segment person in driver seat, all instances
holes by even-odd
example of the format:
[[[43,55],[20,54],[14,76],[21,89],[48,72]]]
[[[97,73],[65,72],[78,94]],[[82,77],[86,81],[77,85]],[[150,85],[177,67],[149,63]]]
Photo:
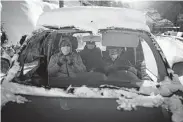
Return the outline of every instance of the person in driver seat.
[[[103,53],[103,59],[105,63],[105,70],[108,70],[112,72],[115,70],[126,70],[131,72],[135,74],[139,78],[143,80],[150,80],[150,78],[146,72],[146,65],[144,60],[140,62],[136,62],[138,63],[135,65],[131,61],[129,57],[133,56],[134,55],[130,55],[130,53],[125,50],[128,50],[124,47],[117,47],[109,46],[109,48],[108,46],[104,55]]]
[[[77,73],[81,72],[85,72],[86,70],[86,68],[82,61],[81,57],[80,56],[77,52],[73,52],[72,49],[72,45],[70,39],[67,37],[63,37],[59,44],[59,51],[61,51],[57,53],[53,55],[52,54],[50,61],[48,65],[48,75],[51,77],[72,77],[76,76]]]
[[[82,57],[83,63],[84,63],[86,67],[88,72],[92,71],[93,69],[98,68],[103,66],[102,56],[102,52],[101,52],[100,48],[97,48],[95,42],[91,41],[87,41],[89,42],[86,42],[86,44],[84,48],[85,49],[80,52],[81,59]]]
[[[104,54],[103,59],[105,63],[105,67],[108,71],[110,69],[111,71],[116,70],[120,70],[120,68],[123,69],[130,71],[137,75],[137,71],[135,67],[133,67],[131,62],[129,60],[123,59],[123,55],[125,52],[125,48],[119,47],[108,46],[105,53]]]

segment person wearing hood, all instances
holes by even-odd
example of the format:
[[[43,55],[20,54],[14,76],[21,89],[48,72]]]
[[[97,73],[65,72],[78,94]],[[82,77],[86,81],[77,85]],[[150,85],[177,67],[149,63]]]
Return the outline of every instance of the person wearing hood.
[[[48,65],[48,75],[51,77],[75,77],[77,73],[81,72],[85,72],[86,70],[86,68],[82,61],[81,57],[76,52],[72,51],[72,45],[70,39],[66,37],[63,37],[60,42],[59,45],[59,51],[61,51],[57,53],[53,55],[52,55]]]
[[[84,48],[85,49],[81,51],[80,54],[84,64],[85,64],[86,67],[88,72],[92,71],[93,69],[98,68],[103,66],[102,56],[102,52],[101,52],[100,48],[97,48],[95,42],[91,41],[87,41],[89,42],[86,42],[86,44]]]

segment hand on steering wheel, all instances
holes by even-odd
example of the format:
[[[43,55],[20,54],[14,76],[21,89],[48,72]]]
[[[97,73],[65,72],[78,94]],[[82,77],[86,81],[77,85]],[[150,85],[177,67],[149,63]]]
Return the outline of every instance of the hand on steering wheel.
[[[120,66],[116,67],[115,69],[115,67],[111,69],[109,69],[108,73],[115,71],[113,70],[118,71],[123,70],[131,72],[137,76],[137,69],[131,66]],[[110,72],[110,70],[111,70],[111,71]]]

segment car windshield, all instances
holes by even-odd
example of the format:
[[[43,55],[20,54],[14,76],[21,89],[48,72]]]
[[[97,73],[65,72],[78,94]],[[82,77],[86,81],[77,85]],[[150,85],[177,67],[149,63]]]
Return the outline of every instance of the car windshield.
[[[67,87],[71,85],[76,86],[80,86],[85,85],[93,87],[98,87],[101,85],[105,84],[124,87],[137,87],[135,83],[145,80],[151,80],[156,82],[158,79],[158,68],[155,53],[151,46],[146,40],[130,31],[126,33],[119,33],[113,32],[103,33],[98,36],[89,35],[89,37],[81,36],[77,36],[59,33],[58,33],[53,38],[54,32],[48,33],[43,31],[42,33],[35,35],[29,39],[29,43],[26,49],[22,51],[21,57],[23,58],[22,64],[24,65],[23,78],[27,80],[27,82],[22,82],[26,84],[37,85],[41,86],[44,85],[48,85],[52,87]],[[43,34],[47,34],[47,38],[43,38],[40,36],[46,36]]]

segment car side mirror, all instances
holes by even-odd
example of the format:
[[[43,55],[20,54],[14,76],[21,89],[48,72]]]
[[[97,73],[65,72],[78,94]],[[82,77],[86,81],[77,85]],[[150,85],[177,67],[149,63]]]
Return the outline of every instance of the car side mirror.
[[[177,74],[179,76],[183,76],[183,62],[179,62],[172,65],[174,66],[172,68],[175,74]]]

